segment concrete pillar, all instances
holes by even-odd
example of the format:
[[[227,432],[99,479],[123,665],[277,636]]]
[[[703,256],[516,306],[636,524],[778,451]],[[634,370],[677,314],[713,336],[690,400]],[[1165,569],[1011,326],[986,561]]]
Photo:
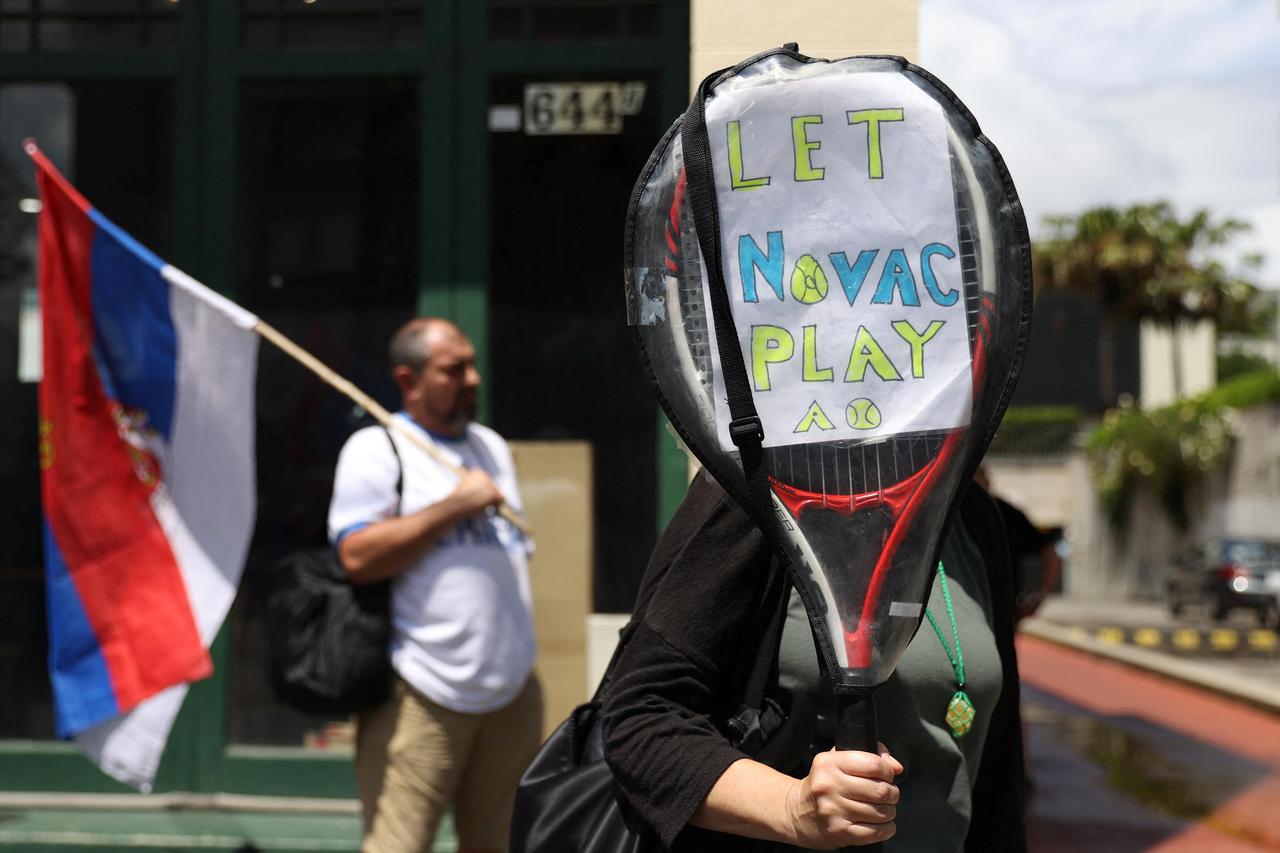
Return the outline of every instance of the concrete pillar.
[[[913,0],[800,0],[780,2],[776,0],[691,0],[690,53],[691,91],[707,75],[721,68],[733,65],[755,53],[789,42],[797,42],[803,54],[815,57],[834,58],[863,54],[897,54],[915,61],[917,48],[917,3]]]
[[[1216,385],[1216,329],[1210,321],[1180,324],[1176,340],[1169,328],[1144,321],[1140,327],[1140,404],[1143,409],[1157,408],[1173,402],[1175,398],[1174,377],[1174,360],[1176,355],[1181,372],[1181,392],[1183,397],[1196,395]]]

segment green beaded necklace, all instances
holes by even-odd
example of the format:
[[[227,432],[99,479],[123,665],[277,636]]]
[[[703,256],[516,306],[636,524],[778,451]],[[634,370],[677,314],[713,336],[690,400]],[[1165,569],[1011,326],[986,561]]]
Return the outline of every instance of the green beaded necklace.
[[[926,610],[926,614],[952,666],[957,682],[957,689],[947,706],[945,720],[955,738],[963,737],[972,729],[976,716],[976,711],[972,702],[963,690],[965,683],[964,660],[947,579],[942,562],[938,562],[938,574],[945,604],[951,627],[955,650],[954,655],[932,613]]]

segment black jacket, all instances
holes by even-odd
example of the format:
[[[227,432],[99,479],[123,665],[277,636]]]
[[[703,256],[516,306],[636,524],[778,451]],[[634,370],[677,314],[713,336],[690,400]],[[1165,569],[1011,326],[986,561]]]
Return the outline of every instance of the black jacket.
[[[718,777],[743,754],[730,745],[722,726],[741,701],[764,627],[791,588],[761,535],[741,508],[706,474],[698,474],[651,557],[635,607],[635,622],[618,660],[602,708],[606,756],[623,799],[670,849],[694,851],[791,849],[686,826]],[[1023,770],[1016,662],[1013,640],[1013,583],[1000,515],[990,497],[976,485],[965,492],[958,512],[984,555],[991,587],[996,638],[1003,665],[1003,686],[983,751],[982,768],[973,788],[973,811],[965,850],[1022,852],[1026,847],[1023,813]]]

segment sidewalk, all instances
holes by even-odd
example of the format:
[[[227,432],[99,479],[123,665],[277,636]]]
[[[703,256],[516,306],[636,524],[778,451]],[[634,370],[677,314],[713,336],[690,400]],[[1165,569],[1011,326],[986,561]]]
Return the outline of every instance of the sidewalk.
[[[1057,596],[1048,599],[1035,616],[1020,623],[1021,632],[1056,644],[1147,671],[1280,715],[1280,643],[1273,632],[1259,630],[1244,614],[1220,625],[1205,619],[1172,619],[1159,603],[1085,599]]]

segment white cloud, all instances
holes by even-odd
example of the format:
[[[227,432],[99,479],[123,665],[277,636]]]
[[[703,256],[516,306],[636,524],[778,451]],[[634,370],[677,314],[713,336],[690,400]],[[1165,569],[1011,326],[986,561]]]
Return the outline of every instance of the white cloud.
[[[1076,212],[1088,206],[1168,199],[1181,211],[1207,206],[1216,217],[1232,216],[1254,223],[1249,248],[1267,255],[1264,280],[1280,287],[1280,11],[1275,0],[1057,0],[920,0],[920,63],[945,81],[969,107],[1007,161],[1035,231],[1044,215]]]

